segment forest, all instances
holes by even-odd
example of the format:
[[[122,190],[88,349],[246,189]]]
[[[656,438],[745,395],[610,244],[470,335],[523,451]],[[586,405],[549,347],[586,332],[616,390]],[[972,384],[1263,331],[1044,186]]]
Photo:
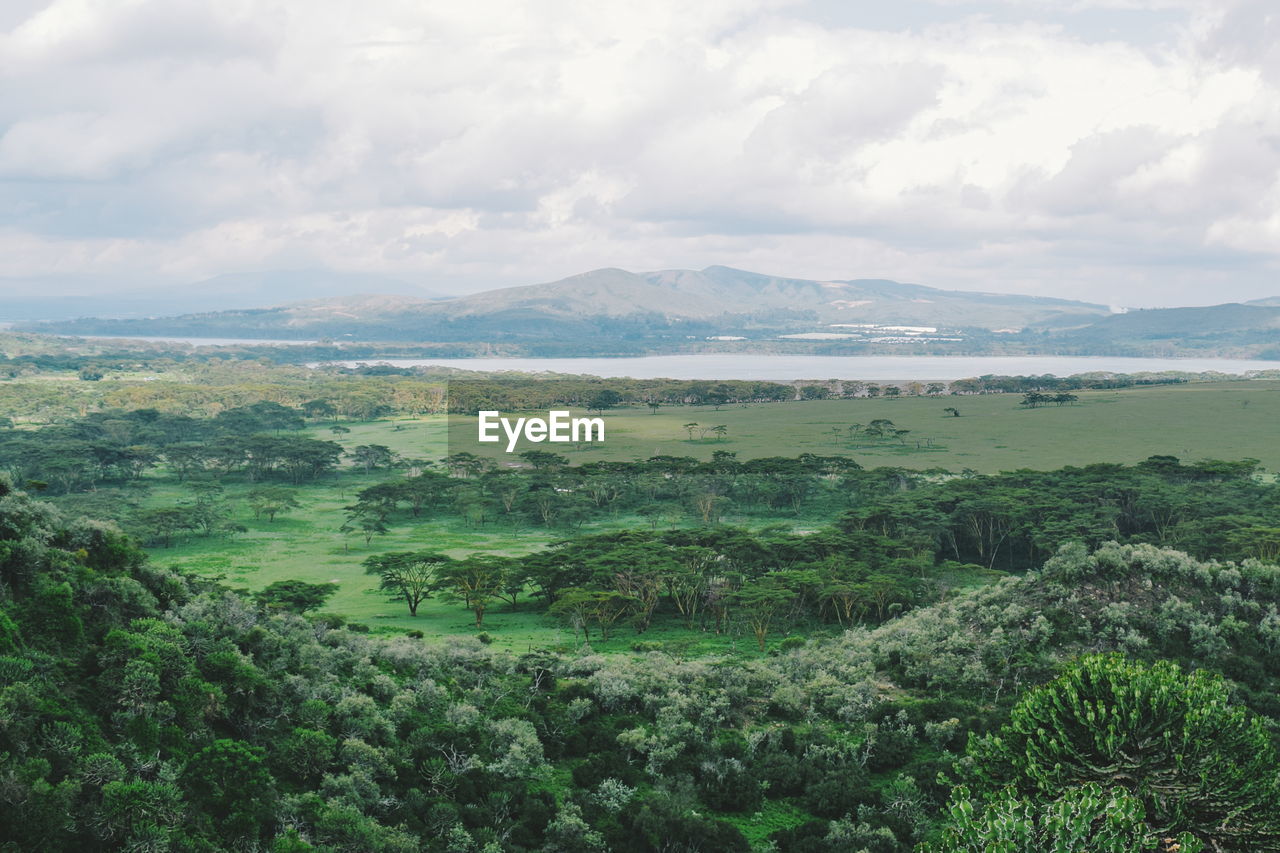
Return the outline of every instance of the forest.
[[[1277,728],[1280,723],[1280,492],[1256,460],[1147,459],[995,473],[862,465],[849,453],[738,457],[733,440],[678,438],[706,453],[592,461],[545,451],[524,452],[514,466],[349,419],[331,399],[289,405],[263,398],[207,414],[106,407],[67,419],[0,427],[0,799],[6,804],[0,844],[11,850],[764,851],[1280,850]],[[331,536],[341,584],[296,572],[227,577],[166,555],[235,550],[243,537],[294,523],[295,536]],[[351,594],[373,595],[400,615],[380,623],[342,615]],[[542,624],[539,643],[504,640],[510,619]],[[1030,394],[1070,394],[1070,384],[1035,393],[1015,383],[1005,404],[1015,417]],[[341,496],[330,511],[314,510],[317,493]]]

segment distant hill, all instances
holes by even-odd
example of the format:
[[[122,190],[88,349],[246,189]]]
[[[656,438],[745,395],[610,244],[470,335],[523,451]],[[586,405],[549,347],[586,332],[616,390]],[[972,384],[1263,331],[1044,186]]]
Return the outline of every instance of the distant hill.
[[[301,300],[340,298],[353,293],[384,293],[428,299],[441,298],[443,294],[404,280],[388,276],[307,269],[225,274],[179,286],[142,288],[114,282],[104,295],[102,283],[85,280],[64,283],[62,294],[46,295],[40,283],[14,279],[0,279],[0,321],[18,322],[63,321],[77,317],[93,317],[97,319],[144,319],[178,315],[270,307]]]
[[[1280,299],[1273,305],[1264,300],[1245,304],[1232,303],[1212,306],[1137,310],[1102,318],[1085,327],[1072,329],[1057,336],[1060,340],[1083,351],[1098,351],[1112,353],[1129,351],[1136,354],[1187,353],[1251,352],[1271,359],[1280,342]]]
[[[1205,307],[1137,310],[1117,314],[1103,306],[1064,299],[948,290],[876,279],[822,281],[766,275],[717,265],[701,270],[667,270],[638,273],[608,267],[544,284],[505,288],[456,298],[433,299],[401,293],[323,298],[264,307],[147,317],[92,318],[17,326],[26,330],[86,335],[127,335],[353,341],[466,346],[471,351],[492,346],[532,355],[615,354],[732,347],[739,351],[818,351],[849,354],[890,351],[935,354],[1207,355],[1280,359],[1280,298]],[[265,279],[234,278],[209,281],[209,288],[231,287],[262,295]],[[332,282],[318,282],[310,289],[320,296]],[[294,282],[304,288],[305,273]]]
[[[1045,297],[951,291],[884,280],[818,281],[765,275],[714,265],[700,271],[680,270],[634,273],[618,269],[600,269],[551,283],[508,288],[440,301],[386,297],[347,297],[262,308],[209,312],[157,318],[89,319],[41,324],[42,330],[78,334],[120,334],[282,338],[343,337],[362,339],[431,341],[504,340],[580,335],[610,335],[625,338],[681,338],[704,335],[816,333],[863,324],[923,326],[954,329],[1015,330],[1034,326],[1081,325],[1109,314],[1105,306]]]

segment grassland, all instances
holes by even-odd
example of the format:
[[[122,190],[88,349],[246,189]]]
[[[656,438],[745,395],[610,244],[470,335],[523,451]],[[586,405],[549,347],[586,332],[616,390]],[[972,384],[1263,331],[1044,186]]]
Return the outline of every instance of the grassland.
[[[1280,381],[1255,380],[1144,387],[1113,391],[1079,391],[1077,403],[1028,409],[1018,406],[1018,395],[913,397],[769,403],[719,407],[703,406],[612,410],[606,413],[606,442],[593,445],[535,445],[567,455],[574,464],[605,459],[627,461],[663,454],[709,459],[716,450],[734,451],[740,459],[803,454],[848,455],[866,467],[897,466],[915,469],[945,468],[956,472],[967,468],[983,473],[1029,468],[1045,470],[1095,462],[1133,463],[1160,453],[1188,460],[1256,458],[1272,472],[1280,467]],[[475,418],[453,416],[449,430],[451,447],[503,458],[500,446],[475,443]],[[849,440],[847,427],[854,423],[866,424],[884,418],[911,432],[900,441]],[[693,421],[703,426],[726,425],[724,440],[708,435],[691,440],[683,425]],[[951,406],[961,413],[957,418],[944,411]]]
[[[1017,395],[824,401],[732,407],[680,407],[658,410],[620,409],[607,413],[607,442],[581,450],[552,446],[578,463],[601,459],[628,460],[663,454],[708,458],[716,449],[736,452],[742,459],[769,455],[846,454],[868,467],[884,465],[992,472],[1024,467],[1046,469],[1097,462],[1135,462],[1157,453],[1189,459],[1257,457],[1272,472],[1280,467],[1280,381],[1210,383],[1081,393],[1078,403],[1029,410],[1019,407]],[[254,518],[243,498],[249,486],[229,483],[226,492],[245,531],[228,538],[197,539],[150,551],[158,564],[226,578],[231,585],[256,590],[283,578],[335,583],[339,589],[325,609],[380,631],[420,630],[431,636],[477,635],[468,612],[455,604],[429,599],[412,618],[403,603],[389,600],[360,567],[370,554],[396,550],[430,549],[458,557],[475,552],[516,555],[540,549],[560,534],[540,527],[497,524],[474,527],[454,518],[399,523],[367,545],[360,535],[338,531],[356,491],[386,478],[387,472],[362,473],[346,470],[339,477],[299,489],[300,508],[272,522]],[[451,449],[444,417],[343,424],[351,431],[336,437],[323,425],[310,430],[316,437],[334,438],[348,448],[377,442],[411,458],[441,458]],[[496,606],[485,617],[485,630],[496,644],[516,649],[575,643],[574,635],[547,622],[537,610]],[[660,642],[670,651],[693,653],[751,647],[751,638],[694,634],[660,621],[643,638],[622,630],[602,648],[622,650],[638,640]],[[905,442],[848,441],[846,426],[883,417],[910,431]],[[149,478],[149,505],[171,505],[185,496],[184,488],[163,470]],[[726,439],[690,439],[682,424],[727,425]],[[643,522],[619,517],[592,527],[597,530]],[[474,419],[454,418],[454,429],[474,430]],[[785,519],[797,527],[815,527],[821,519]],[[960,410],[960,418],[943,412],[948,406]]]

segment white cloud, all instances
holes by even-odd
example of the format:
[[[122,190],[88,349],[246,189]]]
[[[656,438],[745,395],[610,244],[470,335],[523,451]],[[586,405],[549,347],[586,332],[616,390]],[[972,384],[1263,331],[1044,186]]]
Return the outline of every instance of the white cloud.
[[[1094,0],[1070,6],[1032,2],[954,4],[975,15],[929,17],[897,30],[813,22],[803,2],[632,3],[495,0],[474,4],[325,1],[55,0],[12,22],[0,44],[0,242],[11,275],[82,274],[179,282],[237,270],[312,266],[389,273],[456,290],[550,279],[594,266],[645,268],[722,263],[818,277],[889,277],[937,285],[1073,295],[1102,301],[1153,304],[1260,296],[1274,291],[1280,199],[1280,83],[1272,15],[1264,2]],[[1175,15],[1181,23],[1167,40],[1084,39],[1054,16],[1109,13]]]

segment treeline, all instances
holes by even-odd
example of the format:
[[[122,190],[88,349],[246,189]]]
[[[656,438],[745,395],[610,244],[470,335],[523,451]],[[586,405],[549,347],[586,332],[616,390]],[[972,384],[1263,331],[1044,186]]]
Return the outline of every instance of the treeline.
[[[654,379],[549,379],[505,378],[481,380],[455,379],[449,382],[448,412],[459,414],[474,414],[480,410],[524,411],[559,405],[603,410],[618,405],[643,406],[716,406],[826,399],[861,399],[1002,393],[1043,394],[1054,391],[1059,398],[1073,390],[1117,389],[1188,382],[1185,376],[1138,376],[1106,375],[1062,377],[1046,376],[987,376],[949,381],[884,383],[855,380],[772,382],[736,380],[717,381]],[[411,376],[416,369],[374,365],[351,369],[369,375],[385,375],[396,371]]]
[[[274,403],[263,402],[224,411],[208,419],[147,409],[94,413],[72,423],[36,430],[0,429],[0,464],[17,482],[63,494],[95,488],[100,485],[135,482],[150,470],[166,464],[181,480],[200,472],[222,477],[236,471],[252,482],[275,477],[296,484],[309,481],[337,468],[344,452],[340,444],[289,433],[301,430],[305,424],[302,412]]]
[[[380,586],[415,612],[423,599],[438,593],[471,610],[480,629],[487,609],[501,601],[515,607],[521,595],[533,595],[547,613],[589,641],[594,631],[604,641],[624,626],[642,635],[657,617],[676,619],[688,629],[750,635],[762,653],[771,635],[823,623],[842,627],[880,623],[913,606],[937,599],[946,589],[942,580],[971,579],[977,567],[946,563],[937,567],[907,544],[860,531],[826,530],[813,536],[775,532],[759,534],[736,528],[693,528],[659,532],[632,530],[577,537],[523,558],[476,554],[458,560],[428,551],[379,554],[365,560],[366,571],[380,577]]]
[[[0,847],[44,851],[268,849],[282,853],[305,851],[745,851],[765,845],[784,853],[990,850],[984,839],[1001,838],[1009,849],[1085,849],[1108,853],[1181,850],[1266,851],[1280,849],[1277,758],[1266,728],[1278,719],[1277,568],[1260,562],[1206,563],[1150,546],[1068,547],[1041,570],[827,641],[792,640],[781,654],[745,662],[686,660],[657,651],[618,656],[504,653],[458,637],[447,643],[370,637],[329,616],[307,618],[242,598],[217,584],[156,569],[110,525],[64,518],[51,506],[0,486],[0,797]],[[1119,650],[1128,660],[1090,655]]]
[[[1022,470],[994,475],[882,468],[865,470],[848,458],[810,455],[740,461],[731,452],[719,451],[706,463],[687,457],[661,456],[638,462],[602,462],[570,466],[564,457],[541,450],[523,453],[526,467],[510,469],[465,452],[447,457],[443,470],[430,470],[363,488],[347,511],[351,523],[380,525],[433,517],[462,517],[474,524],[530,524],[572,530],[591,520],[640,516],[653,527],[675,524],[715,525],[727,518],[838,517],[841,530],[870,532],[905,544],[934,563],[946,560],[1005,570],[1021,570],[1040,563],[1069,538],[1095,545],[1114,540],[1174,546],[1200,556],[1273,558],[1280,519],[1280,494],[1258,478],[1256,460],[1183,463],[1174,457],[1156,456],[1134,466],[1106,463],[1048,471]]]
[[[276,365],[266,361],[230,361],[212,355],[186,365],[157,363],[138,367],[119,378],[108,370],[100,382],[0,381],[0,409],[12,420],[43,424],[60,423],[115,409],[143,409],[208,418],[230,409],[266,402],[300,409],[305,403],[319,399],[330,404],[338,417],[350,420],[368,420],[397,415],[418,415],[444,412],[445,383],[442,377],[359,376]]]
[[[881,624],[914,609],[945,599],[957,588],[988,581],[993,571],[1026,572],[1072,541],[1093,548],[1113,541],[1178,547],[1195,555],[1273,561],[1280,558],[1280,495],[1257,477],[1254,461],[1183,464],[1171,457],[1153,457],[1135,466],[1101,464],[1050,472],[1020,471],[991,476],[948,477],[889,469],[865,471],[841,458],[764,459],[741,464],[725,453],[709,464],[663,457],[642,462],[568,468],[555,454],[533,451],[530,469],[491,468],[473,457],[449,459],[455,476],[433,471],[364,488],[348,511],[348,529],[364,531],[367,544],[394,523],[459,513],[479,524],[486,518],[574,527],[589,518],[629,513],[659,518],[664,500],[683,513],[681,527],[574,534],[545,550],[521,558],[476,553],[458,561],[429,550],[378,554],[364,562],[381,587],[415,614],[421,601],[438,593],[472,611],[478,629],[492,607],[517,608],[520,596],[533,596],[537,607],[587,641],[627,631],[643,635],[657,618],[693,630],[750,637],[762,652],[770,639],[796,632]],[[717,524],[705,501],[750,495],[766,518],[777,518],[779,506],[799,511],[801,497],[836,517],[835,523],[805,535],[770,527],[755,531]],[[577,515],[564,510],[576,500]]]

